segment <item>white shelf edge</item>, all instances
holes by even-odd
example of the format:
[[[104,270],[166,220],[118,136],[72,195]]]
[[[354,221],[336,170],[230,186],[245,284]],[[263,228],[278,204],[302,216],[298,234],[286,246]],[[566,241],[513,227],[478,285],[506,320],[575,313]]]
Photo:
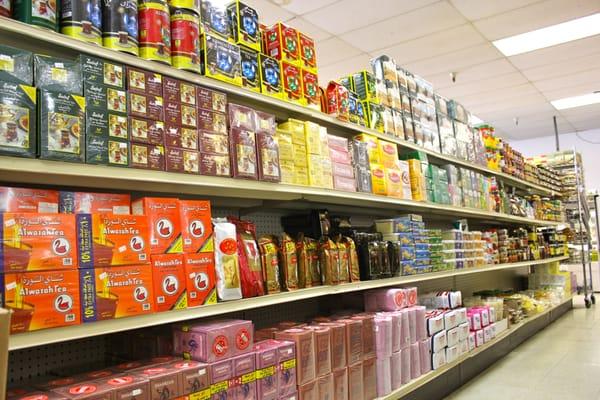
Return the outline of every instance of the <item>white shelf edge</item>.
[[[535,191],[543,195],[553,196],[557,194],[552,190],[513,176],[451,156],[442,154],[422,147],[415,144],[377,131],[372,129],[341,121],[330,115],[308,108],[247,90],[243,88],[190,72],[176,69],[164,64],[142,59],[138,57],[74,39],[68,36],[30,25],[4,17],[0,17],[0,31],[46,43],[54,46],[84,53],[140,68],[151,70],[164,75],[192,82],[226,92],[242,98],[275,107],[280,110],[286,110],[327,124],[358,133],[368,133],[384,140],[390,141],[407,149],[420,150],[432,157],[500,178],[510,185]]]
[[[177,194],[191,194],[244,199],[277,200],[285,201],[300,200],[329,204],[374,207],[382,209],[411,211],[444,215],[449,215],[534,226],[558,226],[561,222],[538,220],[484,210],[408,200],[359,192],[346,192],[338,190],[229,178],[115,167],[101,165],[79,164],[57,161],[0,156],[0,181],[20,184],[24,183],[119,190],[129,190],[133,188],[144,191]]]
[[[493,346],[503,339],[511,335],[524,326],[546,315],[572,301],[572,297],[569,297],[556,306],[547,309],[542,312],[527,318],[520,322],[510,327],[495,338],[472,351],[461,356],[451,363],[447,364],[436,370],[431,371],[417,378],[402,386],[398,389],[385,396],[376,398],[375,400],[395,400],[400,399],[423,386],[429,382],[441,376],[449,370],[457,366],[468,359],[474,357]]]
[[[502,270],[545,264],[563,260],[569,258],[564,256],[541,260],[537,260],[506,264],[492,265],[484,267],[446,271],[368,281],[364,281],[333,286],[321,286],[276,294],[238,300],[220,303],[181,310],[176,310],[119,319],[101,321],[67,327],[54,328],[12,335],[9,338],[9,351],[17,350],[55,343],[146,327],[202,318],[238,311],[245,310],[306,299],[397,285],[403,285],[440,278]]]

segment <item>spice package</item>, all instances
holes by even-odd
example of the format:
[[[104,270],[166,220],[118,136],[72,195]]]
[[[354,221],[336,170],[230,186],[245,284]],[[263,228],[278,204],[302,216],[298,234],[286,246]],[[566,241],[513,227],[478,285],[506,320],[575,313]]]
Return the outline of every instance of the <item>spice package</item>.
[[[27,157],[35,157],[37,150],[37,131],[36,88],[11,82],[0,81],[0,154]]]
[[[259,17],[257,11],[253,8],[237,0],[230,3],[227,8],[231,25],[231,30],[234,42],[239,45],[245,46],[258,52],[261,50],[261,33],[259,27]]]
[[[296,363],[297,383],[299,386],[314,380],[316,376],[314,332],[309,330],[293,328],[282,331],[275,332],[275,339],[290,341],[295,343],[297,365]]]
[[[193,254],[185,254],[183,255],[187,297],[187,308],[217,303],[216,284],[216,278],[214,260],[214,255],[211,251]]]
[[[261,260],[256,239],[256,227],[254,223],[231,217],[227,219],[236,226],[236,230],[240,268],[240,274],[242,295],[244,298],[260,296],[265,294],[263,283]]]
[[[316,74],[310,71],[305,69],[301,69],[302,87],[302,96],[301,103],[307,107],[320,110],[320,96],[318,84],[318,78]]]
[[[283,61],[281,64],[281,71],[283,86],[283,99],[292,102],[301,103],[302,95],[302,91],[301,72],[300,68],[296,65]]]
[[[82,95],[83,90],[81,68],[79,62],[60,58],[56,58],[37,54],[34,57],[34,80],[36,88],[41,89],[45,89],[53,91],[72,93],[78,95]]]
[[[60,9],[60,2],[53,0],[45,2],[38,2],[22,0],[14,0],[12,17],[15,19],[27,24],[49,29],[56,32],[58,31],[58,25]]]
[[[229,300],[233,300],[242,298],[239,266],[239,259],[237,250],[236,231],[235,225],[220,219],[214,219],[215,266],[217,277],[217,293],[220,300],[224,301]]]
[[[4,307],[12,311],[10,326],[10,334],[19,333],[54,327],[80,324],[79,282],[77,270],[65,270],[63,271],[41,271],[10,273],[4,274],[4,284],[2,288],[4,296]]]
[[[331,239],[324,237],[319,244],[319,257],[321,273],[322,278],[321,279],[324,285],[335,285],[339,284],[339,253],[336,244]]]
[[[151,265],[130,265],[128,266],[97,267],[80,270],[81,312],[82,322],[89,322],[150,313],[154,312],[154,297]]]
[[[132,203],[132,215],[146,216],[149,228],[150,254],[181,253],[183,249],[182,244],[180,215],[178,198],[157,198],[145,197],[137,200]]]
[[[300,65],[300,48],[298,40],[298,32],[297,30],[282,23],[276,23],[276,24],[264,31],[264,50],[266,54],[281,61],[284,61],[294,65]]]
[[[232,167],[233,177],[236,178],[258,179],[256,145],[255,132],[243,129],[232,128],[230,134],[230,138],[232,162]]]
[[[211,220],[211,209],[209,201],[199,200],[179,200],[181,227],[183,243],[183,253],[192,253],[213,252],[213,232]]]
[[[258,241],[263,271],[263,279],[266,286],[266,290],[267,294],[279,293],[281,290],[279,270],[279,264],[278,247],[276,241],[273,237],[265,235],[265,236],[260,237]]]
[[[186,284],[184,267],[183,256],[179,254],[158,254],[151,256],[151,264],[153,281],[154,295],[153,299],[156,311],[163,311],[186,308],[187,304]]]
[[[260,53],[259,56],[260,76],[261,93],[277,98],[282,98],[283,89],[281,67],[281,62],[275,58],[270,57],[264,54]]]
[[[8,46],[0,45],[0,81],[12,82],[31,86],[33,83],[33,54],[28,51],[15,48]],[[0,16],[1,14],[2,7],[0,4]]]
[[[139,52],[138,31],[138,4],[137,0],[106,0],[102,2],[102,14],[103,18],[102,29],[102,45],[107,48],[131,54],[138,56]]]
[[[295,243],[289,235],[284,233],[280,241],[279,246],[280,258],[281,262],[280,264],[281,274],[283,281],[284,288],[288,290],[294,290],[298,288],[298,261],[296,253],[296,247]]]
[[[206,33],[202,35],[200,39],[201,69],[203,75],[227,82],[239,86],[242,84],[240,56],[240,52],[239,47],[222,39],[216,37]],[[207,2],[203,1],[203,6]],[[201,16],[204,20],[204,15]]]
[[[200,73],[201,69],[198,45],[199,37],[200,33],[199,20],[196,10],[191,10],[183,8],[172,8],[170,17],[171,25],[171,60],[174,68]]]
[[[346,242],[342,240],[341,235],[337,235],[334,239],[339,254],[338,258],[339,262],[339,279],[340,283],[345,283],[350,282],[350,269],[348,249],[346,247]]]
[[[260,93],[261,90],[259,64],[259,52],[244,47],[240,47],[240,60],[241,68],[242,86],[252,91]]]
[[[58,212],[66,214],[93,213],[107,213],[127,215],[130,214],[130,194],[100,193],[81,192],[65,191],[60,191],[59,195]]]
[[[171,65],[171,41],[170,18],[169,9],[167,3],[163,0],[141,0],[138,6],[139,32],[139,56],[144,59],[156,61]]]
[[[83,137],[85,130],[85,101],[84,97],[64,93],[41,90],[39,94],[40,148],[40,158],[54,160],[77,162],[84,162],[84,141]]]
[[[24,188],[0,187],[0,211],[16,213],[20,212],[27,213],[59,213],[59,192],[54,190],[34,189]]]
[[[88,2],[84,2],[76,0],[62,0],[61,5],[60,28],[60,32],[68,36],[84,41],[100,45],[102,44],[102,8],[100,0],[95,0]]]

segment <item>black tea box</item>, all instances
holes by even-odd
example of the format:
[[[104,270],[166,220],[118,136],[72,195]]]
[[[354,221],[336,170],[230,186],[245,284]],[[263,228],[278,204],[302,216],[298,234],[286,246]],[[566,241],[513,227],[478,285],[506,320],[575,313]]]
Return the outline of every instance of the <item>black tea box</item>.
[[[84,91],[87,109],[92,109],[105,110],[127,114],[127,96],[125,90],[115,88],[100,84],[84,82]]]
[[[39,136],[40,158],[45,159],[76,162],[84,162],[85,106],[85,101],[83,97],[71,94],[46,90],[40,90],[39,95]]]
[[[106,85],[122,89],[125,89],[125,82],[124,69],[123,65],[106,61],[102,59],[85,55],[80,55],[79,59],[81,67],[84,82]]]
[[[79,62],[65,59],[46,56],[36,54],[34,57],[34,78],[35,86],[39,89],[45,89],[53,91],[72,93],[78,95],[82,95],[83,91],[81,68]]]
[[[36,88],[11,82],[0,81],[0,154],[27,157],[35,157],[37,152],[36,131],[37,133],[36,96]]]
[[[128,139],[128,119],[126,115],[109,111],[96,109],[86,109],[86,135],[98,135],[106,137],[110,137],[124,139]]]
[[[129,149],[128,142],[125,140],[100,136],[88,136],[86,139],[86,163],[93,164],[99,164],[115,166],[127,167],[129,163],[128,160]]]
[[[0,80],[23,84],[31,86],[33,83],[33,54],[28,51],[2,45],[0,45]]]

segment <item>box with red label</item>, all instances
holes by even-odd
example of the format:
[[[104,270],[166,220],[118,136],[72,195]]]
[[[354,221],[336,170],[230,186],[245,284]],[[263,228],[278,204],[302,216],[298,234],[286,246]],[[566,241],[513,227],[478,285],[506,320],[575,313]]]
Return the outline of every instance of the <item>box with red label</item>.
[[[156,311],[165,311],[175,309],[183,309],[187,307],[187,298],[185,272],[183,258],[183,254],[160,254],[151,256],[151,261],[154,292],[154,303]]]
[[[1,251],[2,264],[0,272],[16,272],[65,269],[77,269],[78,265],[77,252],[77,239],[74,215],[60,214],[13,213],[0,213],[0,222],[3,231]]]
[[[378,140],[379,156],[380,163],[387,168],[397,168],[397,163],[399,159],[398,154],[398,149],[396,144],[383,140]]]
[[[148,400],[156,398],[150,392],[150,386],[149,381],[144,377],[130,372],[127,373],[96,381],[112,387],[114,399],[133,400]]]
[[[289,63],[284,61],[282,64],[282,72],[283,92],[284,100],[300,103],[302,98],[302,89],[301,72],[300,67],[294,64]]]
[[[301,385],[314,380],[316,376],[316,360],[314,340],[314,332],[309,330],[293,328],[284,331],[276,332],[275,335],[275,339],[290,341],[294,343],[297,363],[296,369],[297,377],[297,384]]]
[[[198,131],[194,128],[189,128],[171,124],[172,123],[166,123],[165,143],[167,147],[173,147],[192,150],[198,150]]]
[[[147,94],[141,94],[131,92],[133,93],[128,93],[129,111],[130,115],[134,116],[158,121],[162,121],[165,118],[163,101],[163,97]]]
[[[45,213],[58,213],[59,194],[58,191],[52,190],[21,188],[5,187],[0,187],[0,212],[7,212]]]
[[[230,380],[228,389],[233,390],[234,400],[257,400],[257,391],[255,354],[253,352],[247,354],[235,357],[231,360],[233,369],[233,379]]]
[[[81,305],[81,317],[83,322],[97,321],[151,313],[154,311],[153,302],[154,298],[152,270],[151,265],[133,265],[127,266],[99,267],[79,270]]]
[[[183,254],[185,281],[187,296],[187,308],[217,303],[216,284],[216,275],[214,263],[214,254],[211,252],[193,254]]]
[[[101,193],[61,191],[59,195],[59,212],[68,214],[91,213],[103,213],[122,214],[126,215],[130,214],[130,207],[131,199],[129,194]]]
[[[265,52],[269,56],[298,66],[300,62],[300,48],[297,30],[280,22],[275,24],[264,32]]]
[[[298,39],[300,48],[299,52],[300,54],[300,65],[303,69],[307,69],[316,75],[317,69],[316,49],[314,40],[312,38],[301,32],[298,32]]]
[[[170,77],[165,76],[163,79],[163,97],[166,102],[177,102],[192,105],[196,105],[196,85]]]
[[[331,81],[327,87],[326,94],[327,114],[333,115],[343,121],[349,121],[349,96],[348,89],[336,82]]]
[[[166,155],[165,160],[165,167],[166,171],[171,172],[194,174],[198,174],[200,170],[200,154],[194,150],[189,150],[172,147],[167,147],[165,151]]]
[[[320,110],[320,93],[318,85],[318,78],[316,74],[306,69],[302,68],[301,70],[302,86],[302,97],[301,102],[302,104],[314,109]]]
[[[129,165],[133,168],[154,170],[165,171],[165,147],[162,145],[155,145],[139,143],[130,143],[130,161]]]
[[[103,382],[97,381],[86,381],[72,384],[56,388],[53,391],[59,399],[97,399],[106,400],[114,398],[113,387]],[[40,400],[46,398],[41,396]],[[52,400],[52,397],[48,398]]]
[[[188,253],[213,252],[213,245],[212,234],[213,232],[211,218],[211,208],[210,201],[204,200],[179,200],[179,204],[181,227],[181,231],[183,242],[183,252]]]
[[[208,153],[200,153],[200,172],[202,175],[217,176],[222,176],[231,177],[231,168],[230,159],[229,155],[214,154]]]
[[[207,88],[200,86],[196,87],[197,99],[197,107],[200,109],[225,113],[227,109],[227,94],[222,92],[217,91]]]
[[[256,136],[254,131],[237,128],[232,128],[230,134],[231,157],[233,177],[257,180],[258,178],[257,158],[256,147]]]
[[[147,216],[133,215],[95,214],[75,214],[76,224],[78,260],[80,268],[88,268],[123,265],[136,265],[149,263],[150,245],[148,235],[149,226]]]
[[[180,223],[179,200],[175,198],[159,198],[145,197],[137,200],[132,203],[132,211],[134,215],[145,215],[148,219],[150,246],[150,254],[182,253],[181,222]]]
[[[10,333],[18,333],[54,327],[76,325],[80,323],[80,310],[78,270],[59,270],[57,271],[39,271],[15,273],[5,273],[4,278],[4,285],[1,289],[4,293],[4,307],[12,311],[10,322]]]

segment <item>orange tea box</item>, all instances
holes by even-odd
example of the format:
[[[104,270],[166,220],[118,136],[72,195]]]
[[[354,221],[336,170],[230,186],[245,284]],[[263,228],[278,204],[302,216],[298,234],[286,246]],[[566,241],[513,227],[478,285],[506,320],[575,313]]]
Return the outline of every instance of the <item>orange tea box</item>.
[[[12,310],[10,329],[11,333],[18,333],[54,327],[75,325],[80,323],[80,310],[78,270],[58,270],[56,271],[41,271],[14,273],[5,274],[4,294],[5,298],[5,308]]]
[[[150,313],[154,311],[153,302],[154,296],[152,274],[152,269],[150,265],[133,265],[125,266],[100,267],[80,270],[79,275],[81,298],[81,317],[83,322],[89,322],[101,320],[120,318],[130,316]]]
[[[214,254],[211,252],[193,254],[183,254],[187,294],[187,304],[188,308],[208,304],[217,304],[217,297],[215,288],[216,282],[216,277],[214,261]]]
[[[183,309],[187,307],[186,286],[185,273],[182,254],[162,254],[151,256],[151,260],[154,292],[154,302],[156,311],[165,311],[175,309]]]
[[[5,212],[47,213],[58,213],[59,195],[58,191],[52,190],[5,187],[0,187],[0,211]]]
[[[136,215],[92,214],[75,214],[76,221],[79,267],[84,268],[125,265],[136,265],[149,263],[148,224],[146,216]]]
[[[76,240],[75,219],[74,215],[25,213],[0,213],[2,245],[0,249],[2,262],[1,272],[17,272],[64,269],[77,269],[78,265]]]
[[[59,212],[68,214],[91,213],[108,213],[126,215],[130,214],[130,207],[131,199],[129,194],[99,193],[61,191],[59,194]]]
[[[145,215],[148,219],[150,243],[150,250],[151,254],[182,253],[181,225],[179,207],[179,200],[175,198],[155,198],[145,197],[132,202],[132,210],[134,215]]]
[[[213,242],[212,235],[213,231],[211,219],[211,207],[209,201],[199,200],[180,200],[180,209],[183,245],[183,253],[213,252]]]

